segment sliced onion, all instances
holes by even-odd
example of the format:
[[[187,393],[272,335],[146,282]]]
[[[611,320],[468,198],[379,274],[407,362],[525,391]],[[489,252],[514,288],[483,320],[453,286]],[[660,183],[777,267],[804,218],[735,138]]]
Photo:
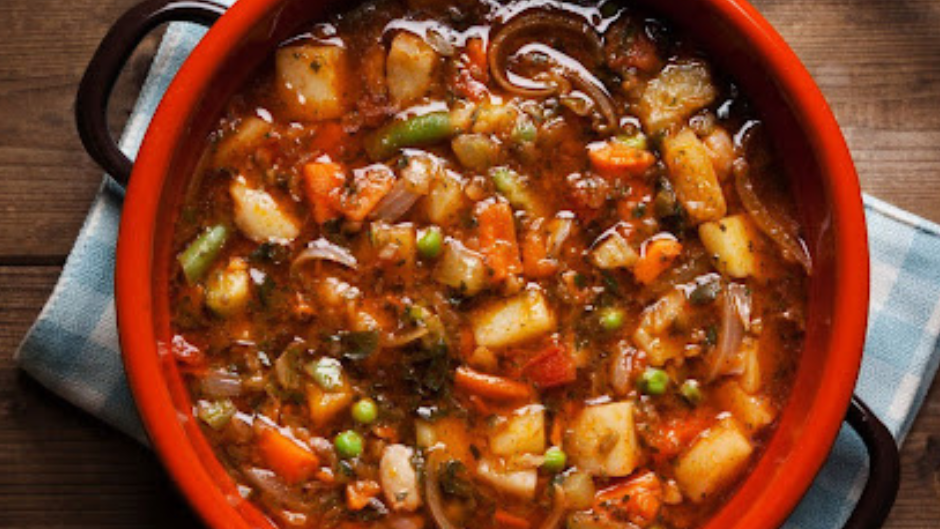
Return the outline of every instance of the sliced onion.
[[[201,388],[204,394],[209,397],[218,398],[236,397],[242,394],[242,381],[237,375],[227,371],[219,369],[210,369],[205,374],[201,380]]]
[[[433,453],[427,465],[427,474],[425,482],[425,494],[429,509],[438,529],[458,529],[446,516],[442,502],[438,472],[438,462]]]
[[[323,238],[320,238],[308,244],[308,245],[294,260],[291,265],[292,272],[298,267],[308,262],[322,260],[331,261],[349,268],[356,269],[358,265],[357,261],[350,251]]]
[[[738,355],[745,332],[750,321],[751,307],[751,300],[745,286],[737,283],[730,283],[721,299],[721,327],[718,334],[718,343],[711,356],[711,365],[708,380],[710,381],[722,375],[740,374],[743,370],[743,363],[739,361]]]
[[[735,187],[742,204],[761,231],[776,243],[780,250],[782,255],[786,260],[800,264],[809,276],[812,271],[812,261],[804,242],[798,235],[798,224],[784,213],[773,214],[766,204],[759,197],[752,178],[750,169],[746,163],[735,165]]]
[[[297,493],[291,490],[274,472],[264,469],[252,467],[246,467],[242,469],[242,473],[248,483],[253,486],[268,498],[279,505],[296,511],[305,512],[309,512],[313,510],[315,505],[306,501]]]
[[[389,222],[393,222],[404,216],[420,197],[420,195],[410,190],[410,183],[404,178],[400,178],[389,192],[377,205],[371,214],[371,218]]]
[[[541,11],[531,11],[515,18],[501,28],[492,39],[488,53],[488,60],[493,78],[499,86],[511,93],[529,97],[547,97],[558,93],[558,87],[549,85],[535,86],[522,86],[510,80],[504,64],[509,51],[509,42],[523,35],[553,35],[566,34],[584,38],[589,46],[592,57],[602,57],[603,45],[600,37],[590,24],[571,15]],[[610,96],[597,79],[582,67],[572,67],[555,60],[556,65],[575,86],[593,100],[606,123],[602,131],[612,132],[618,125],[615,109]]]
[[[539,529],[555,529],[561,521],[566,511],[566,502],[564,489],[557,484],[553,484],[554,495],[553,506],[548,516],[539,527]]]

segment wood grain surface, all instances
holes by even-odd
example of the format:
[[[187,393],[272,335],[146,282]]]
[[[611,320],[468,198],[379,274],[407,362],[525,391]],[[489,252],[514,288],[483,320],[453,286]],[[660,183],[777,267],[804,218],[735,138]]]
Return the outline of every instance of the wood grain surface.
[[[52,289],[101,179],[101,172],[85,154],[74,131],[72,108],[76,87],[87,61],[109,26],[135,0],[1,0],[0,5],[0,225],[0,527],[32,529],[130,527],[198,527],[198,523],[149,451],[52,395],[15,368],[12,353]],[[866,191],[935,221],[940,217],[940,0],[757,0],[756,5],[790,43],[820,85],[841,124]],[[887,526],[892,529],[940,528],[940,383],[935,383],[904,447],[901,493]],[[158,39],[151,37],[135,53],[112,102],[112,121],[116,130],[128,114]]]

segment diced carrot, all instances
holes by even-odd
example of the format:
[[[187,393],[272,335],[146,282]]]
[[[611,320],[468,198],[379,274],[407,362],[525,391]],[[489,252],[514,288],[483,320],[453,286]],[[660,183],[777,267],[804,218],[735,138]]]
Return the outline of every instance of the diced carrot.
[[[511,207],[507,203],[494,200],[479,203],[477,207],[478,233],[480,249],[483,254],[487,266],[492,271],[491,280],[496,283],[500,282],[510,275],[520,273],[522,269],[514,220]]]
[[[662,505],[663,489],[661,481],[656,474],[650,471],[646,471],[635,477],[619,483],[598,492],[594,502],[594,512],[616,520],[626,519],[641,528],[650,526],[655,520]]]
[[[528,529],[531,527],[531,523],[527,520],[521,517],[498,508],[494,514],[494,522],[500,526],[509,529]]]
[[[640,257],[635,264],[633,271],[635,277],[640,283],[648,284],[655,280],[660,274],[670,267],[682,251],[682,245],[677,240],[670,238],[657,238],[647,243]]]
[[[371,499],[377,496],[381,491],[381,487],[377,482],[370,480],[359,480],[347,485],[345,490],[347,507],[353,511],[358,511],[363,509],[370,503]]]
[[[530,229],[524,236],[521,245],[522,258],[524,271],[525,275],[530,278],[545,278],[554,275],[558,269],[558,262],[548,256],[547,240],[544,233],[539,229]]]
[[[271,426],[261,429],[258,441],[258,449],[267,466],[289,484],[295,484],[311,478],[319,467],[319,458],[310,450]]]
[[[573,382],[577,375],[575,363],[562,345],[553,344],[527,362],[523,370],[530,380],[537,386],[544,388],[548,388],[566,384]]]
[[[640,175],[655,163],[656,159],[649,151],[641,149],[616,141],[609,141],[600,145],[596,145],[588,150],[589,158],[594,169],[602,176],[609,178]]]
[[[467,366],[462,366],[457,368],[454,379],[455,386],[469,393],[488,399],[504,401],[522,400],[531,397],[532,389],[529,385],[498,376],[481,373]]]
[[[340,198],[346,178],[344,169],[342,165],[328,161],[314,161],[304,165],[303,172],[304,191],[308,200],[313,207],[314,219],[318,224],[322,224],[339,216],[340,210]]]
[[[346,218],[355,221],[363,221],[375,207],[388,193],[396,182],[393,172],[386,170],[364,170],[357,173],[353,185],[352,193],[345,194],[342,198],[341,210]]]

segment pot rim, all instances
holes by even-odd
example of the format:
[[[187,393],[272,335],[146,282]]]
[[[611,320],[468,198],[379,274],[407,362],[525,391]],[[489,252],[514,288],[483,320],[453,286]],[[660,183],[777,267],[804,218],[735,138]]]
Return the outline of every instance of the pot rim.
[[[159,343],[154,326],[154,251],[162,189],[179,138],[184,137],[188,121],[234,42],[241,42],[258,23],[287,0],[243,0],[235,4],[206,34],[171,82],[148,128],[127,190],[118,241],[116,272],[116,307],[125,368],[143,422],[158,455],[189,502],[211,528],[252,528],[245,518],[245,501],[224,492],[205,466],[184,426],[193,416],[178,413],[162,369],[173,358],[168,345]],[[842,134],[825,100],[804,66],[775,30],[754,8],[742,0],[702,0],[739,32],[778,83],[781,92],[791,98],[794,116],[802,123],[827,184],[827,203],[832,206],[832,224],[835,235],[835,264],[831,337],[827,343],[838,344],[829,353],[822,376],[828,379],[814,397],[807,424],[812,425],[812,439],[794,446],[787,456],[788,476],[775,491],[774,501],[764,501],[758,506],[742,504],[743,511],[729,512],[734,498],[706,525],[706,529],[729,526],[753,528],[780,526],[808,489],[825,460],[839,430],[852,393],[862,357],[868,306],[868,254],[866,228],[858,179]]]

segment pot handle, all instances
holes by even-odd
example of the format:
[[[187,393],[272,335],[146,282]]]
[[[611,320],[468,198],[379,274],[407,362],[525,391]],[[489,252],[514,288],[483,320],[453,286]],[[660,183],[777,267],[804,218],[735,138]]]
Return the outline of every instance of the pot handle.
[[[147,34],[161,24],[173,21],[186,21],[210,26],[225,12],[226,7],[208,0],[148,0],[130,9],[114,23],[94,54],[81,80],[75,103],[75,115],[78,132],[86,151],[103,169],[120,183],[126,185],[130,177],[133,164],[118,147],[109,130],[107,120],[108,102],[115,83],[120,73],[134,49]]]
[[[849,424],[862,439],[869,454],[869,474],[866,485],[856,506],[845,525],[845,529],[875,529],[880,528],[891,510],[898,492],[900,477],[900,461],[898,447],[894,438],[887,428],[858,396],[853,396],[846,418]]]

